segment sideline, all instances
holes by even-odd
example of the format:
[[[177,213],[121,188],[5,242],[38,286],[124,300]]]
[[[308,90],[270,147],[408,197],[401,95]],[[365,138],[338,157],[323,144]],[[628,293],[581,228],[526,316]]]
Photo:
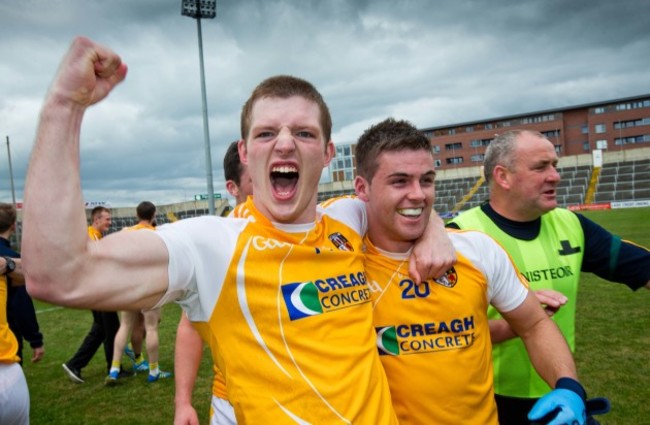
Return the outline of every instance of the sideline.
[[[53,307],[40,310],[36,310],[36,314],[46,313],[49,312],[59,310],[65,308],[61,306],[53,306]]]

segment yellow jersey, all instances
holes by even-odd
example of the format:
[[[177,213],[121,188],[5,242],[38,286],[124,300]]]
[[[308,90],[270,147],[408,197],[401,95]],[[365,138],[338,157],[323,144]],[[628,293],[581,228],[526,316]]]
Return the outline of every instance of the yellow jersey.
[[[227,398],[233,405],[238,423],[314,423],[397,424],[387,383],[378,355],[372,323],[372,308],[363,263],[361,234],[365,233],[365,215],[347,208],[319,209],[314,223],[292,225],[272,223],[257,210],[250,199],[236,208],[238,218],[204,217],[183,220],[159,227],[156,233],[164,240],[169,252],[169,289],[158,305],[177,298],[192,322],[205,322],[200,333],[209,342],[213,358],[225,378]]]

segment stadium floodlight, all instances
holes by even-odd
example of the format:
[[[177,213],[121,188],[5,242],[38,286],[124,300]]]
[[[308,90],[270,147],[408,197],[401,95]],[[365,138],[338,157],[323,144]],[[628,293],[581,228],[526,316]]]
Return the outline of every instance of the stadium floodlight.
[[[182,16],[188,16],[194,18],[204,18],[211,19],[216,17],[216,0],[182,0]]]
[[[205,80],[203,56],[201,18],[212,19],[216,17],[216,0],[181,0],[181,15],[196,19],[197,23],[198,44],[199,48],[200,71],[202,102],[204,136],[205,155],[208,197],[208,210],[210,215],[215,215],[214,194],[212,171],[212,165],[209,134]]]

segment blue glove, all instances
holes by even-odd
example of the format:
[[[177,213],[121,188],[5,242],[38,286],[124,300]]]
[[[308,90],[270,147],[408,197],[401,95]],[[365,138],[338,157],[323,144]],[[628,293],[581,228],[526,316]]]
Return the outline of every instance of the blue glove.
[[[536,402],[528,415],[529,420],[535,422],[539,421],[548,425],[585,425],[586,421],[586,408],[585,403],[586,393],[580,384],[575,380],[568,378],[561,378],[556,384],[556,388]]]

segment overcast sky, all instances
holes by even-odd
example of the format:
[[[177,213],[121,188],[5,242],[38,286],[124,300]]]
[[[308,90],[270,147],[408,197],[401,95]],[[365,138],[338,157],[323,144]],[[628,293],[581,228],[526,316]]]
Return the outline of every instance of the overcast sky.
[[[646,0],[448,0],[218,0],[216,19],[202,21],[210,137],[215,191],[225,195],[222,160],[227,145],[239,137],[240,108],[254,87],[268,75],[291,74],[313,82],[331,107],[334,143],[353,143],[367,126],[389,116],[409,120],[419,127],[429,127],[650,93],[650,2]],[[114,206],[132,206],[145,199],[160,204],[179,202],[207,192],[196,21],[180,14],[182,0],[0,0],[0,201],[12,202],[5,136],[9,136],[16,198],[22,200],[25,175],[41,103],[61,58],[75,34],[84,35],[111,47],[129,66],[128,78],[103,102],[87,111],[82,130],[82,185],[86,201],[105,201]]]

